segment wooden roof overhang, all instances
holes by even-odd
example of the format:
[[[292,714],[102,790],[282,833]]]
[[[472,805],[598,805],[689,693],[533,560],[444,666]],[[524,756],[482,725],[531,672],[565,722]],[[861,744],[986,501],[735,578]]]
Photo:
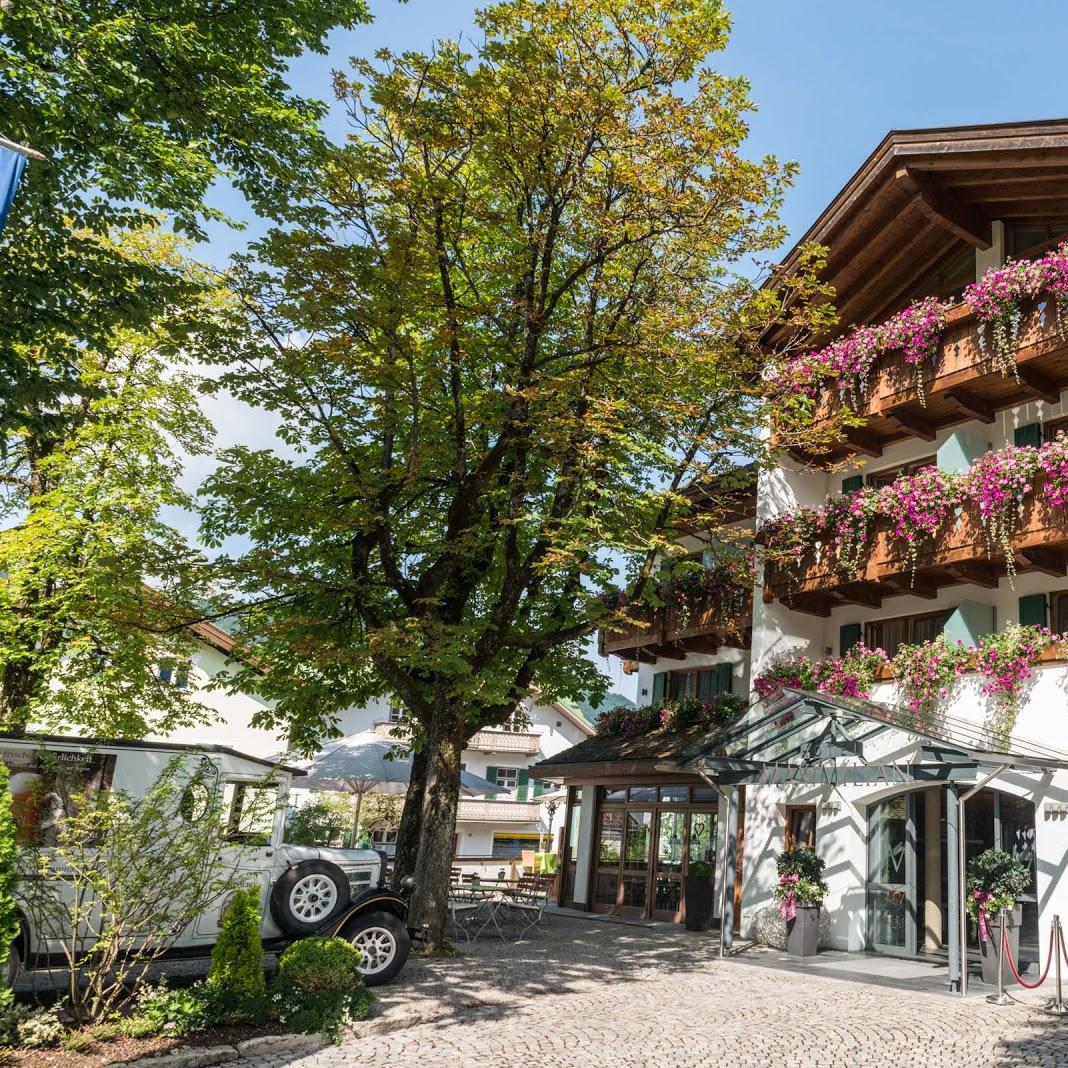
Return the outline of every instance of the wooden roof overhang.
[[[828,247],[828,261],[821,278],[834,287],[840,329],[879,322],[905,304],[926,279],[969,248],[991,248],[993,220],[1012,225],[1036,221],[1068,223],[1068,118],[1003,124],[891,131],[825,209],[782,263],[787,273],[798,266],[801,246],[814,243]],[[763,340],[772,347],[787,337],[785,329],[776,327]]]

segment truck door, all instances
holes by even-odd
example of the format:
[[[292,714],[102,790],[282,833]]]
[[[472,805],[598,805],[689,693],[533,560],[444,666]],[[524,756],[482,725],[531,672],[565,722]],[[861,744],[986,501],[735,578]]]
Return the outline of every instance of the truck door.
[[[234,872],[241,886],[259,885],[261,907],[266,915],[268,894],[275,865],[275,844],[281,840],[276,826],[285,818],[282,806],[283,794],[278,781],[232,777],[225,779],[222,810],[226,825],[226,843],[219,857],[226,873]],[[192,943],[214,942],[220,929],[222,912],[229,896],[228,892],[206,910],[193,925]]]

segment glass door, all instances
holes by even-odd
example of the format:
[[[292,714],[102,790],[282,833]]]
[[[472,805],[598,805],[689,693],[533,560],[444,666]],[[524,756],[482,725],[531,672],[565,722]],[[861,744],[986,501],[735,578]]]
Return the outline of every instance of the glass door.
[[[599,814],[596,848],[596,876],[594,882],[593,909],[598,912],[613,912],[617,909],[620,886],[620,867],[622,852],[624,819],[625,813],[622,808],[602,808]]]
[[[902,794],[871,805],[869,809],[868,824],[867,936],[870,949],[895,955],[913,956],[917,950],[916,923],[916,837],[915,812],[912,794]]]
[[[657,845],[653,878],[653,890],[652,913],[653,918],[677,922],[682,919],[682,883],[686,833],[686,813],[681,811],[660,810],[657,825]]]
[[[645,810],[627,810],[626,815],[624,849],[621,875],[620,912],[627,915],[644,916],[648,902],[648,890],[653,819],[653,812]]]

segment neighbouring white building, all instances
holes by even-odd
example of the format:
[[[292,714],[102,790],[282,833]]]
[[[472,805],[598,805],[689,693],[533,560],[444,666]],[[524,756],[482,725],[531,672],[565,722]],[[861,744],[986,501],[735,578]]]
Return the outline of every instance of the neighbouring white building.
[[[577,707],[562,701],[543,704],[527,701],[508,727],[482,730],[472,738],[463,758],[465,769],[504,788],[506,792],[480,798],[465,797],[460,800],[456,829],[456,858],[466,864],[490,866],[552,842],[562,825],[562,807],[555,783],[529,775],[530,765],[565,750],[593,733],[593,725]],[[167,741],[201,744],[222,744],[254,756],[267,757],[286,751],[286,739],[278,734],[253,725],[253,718],[265,705],[256,695],[212,690],[209,684],[223,672],[234,645],[227,632],[210,623],[194,624],[195,647],[189,662],[180,672],[169,666],[160,669],[169,684],[188,687],[214,715],[213,721],[203,726],[183,728],[168,734]],[[389,737],[400,718],[400,710],[383,697],[343,713],[337,725],[343,736],[370,730]],[[380,826],[372,832],[373,844],[390,852],[395,839],[395,829]]]
[[[880,668],[869,701],[811,693],[757,702],[752,683],[787,656],[826,661],[864,645],[888,652],[937,640],[977,647],[1017,623],[1068,632],[1068,506],[1051,473],[1030,478],[1010,516],[1008,540],[989,542],[977,496],[950,505],[911,557],[905,535],[913,512],[940,508],[939,489],[870,520],[861,550],[843,563],[844,538],[809,512],[872,487],[910,487],[917,472],[961,476],[994,451],[1044,447],[1068,427],[1068,305],[1052,281],[1036,295],[1025,290],[1042,271],[1068,270],[1068,254],[1056,251],[1068,236],[1068,121],[890,133],[802,238],[829,247],[826,279],[835,289],[842,330],[883,322],[928,297],[943,306],[928,349],[911,360],[887,343],[856,384],[863,425],[847,429],[820,455],[781,450],[778,468],[760,473],[753,496],[740,495],[741,521],[770,538],[777,528],[794,538],[794,558],[769,564],[756,581],[751,606],[728,617],[719,593],[651,613],[644,626],[602,636],[602,648],[638,670],[638,704],[730,691],[752,704],[734,726],[589,739],[536,769],[569,785],[562,901],[588,910],[681,921],[686,913],[682,885],[692,859],[715,859],[718,911],[734,917],[726,928],[751,936],[773,901],[777,855],[797,844],[810,844],[827,863],[829,942],[834,948],[943,958],[951,987],[959,985],[961,949],[978,949],[975,928],[960,918],[961,886],[969,859],[998,847],[1032,868],[1032,883],[1022,900],[1021,962],[1045,961],[1053,915],[1068,915],[1068,642],[1047,642],[1020,689],[1019,715],[1008,717],[973,658],[934,706],[913,717],[893,667]],[[959,300],[964,288],[1012,259],[1036,264],[1000,325]],[[835,409],[849,377],[812,379],[821,413]]]

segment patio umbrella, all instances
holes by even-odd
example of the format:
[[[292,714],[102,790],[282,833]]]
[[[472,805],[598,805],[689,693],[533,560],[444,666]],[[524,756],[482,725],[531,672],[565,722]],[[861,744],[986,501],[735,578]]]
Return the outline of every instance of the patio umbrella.
[[[312,789],[353,793],[355,797],[353,840],[357,839],[363,799],[367,793],[405,794],[410,783],[413,753],[394,741],[384,738],[372,731],[363,731],[329,743],[310,760],[296,761],[308,774],[308,784]],[[508,792],[505,788],[467,771],[461,771],[461,791],[469,796]]]

